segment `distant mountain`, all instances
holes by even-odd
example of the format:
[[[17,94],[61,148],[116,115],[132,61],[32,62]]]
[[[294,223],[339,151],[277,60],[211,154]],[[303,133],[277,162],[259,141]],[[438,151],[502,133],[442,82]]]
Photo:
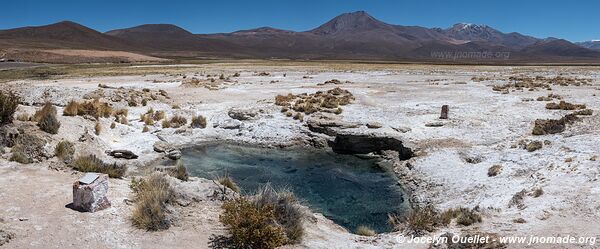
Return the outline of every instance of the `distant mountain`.
[[[600,58],[600,52],[588,49],[577,45],[565,40],[561,39],[550,39],[546,40],[540,41],[527,47],[521,51],[525,53],[540,56],[570,57],[583,57]]]
[[[125,29],[114,30],[104,33],[107,35],[125,40],[138,45],[136,50],[143,51],[195,51],[199,50],[204,51],[220,50],[222,48],[231,48],[231,46],[222,42],[199,37],[191,33],[184,29],[174,25],[168,24],[147,24]]]
[[[596,48],[595,43],[586,43],[574,44],[568,41],[555,38],[540,39],[517,33],[504,33],[485,25],[459,23],[444,29],[389,24],[376,19],[363,11],[344,13],[313,29],[301,32],[264,27],[227,33],[207,34],[194,34],[174,25],[166,24],[149,24],[128,28],[109,31],[103,34],[72,22],[63,22],[47,26],[22,28],[0,31],[0,45],[7,47],[95,49],[104,50],[123,50],[159,56],[195,57],[199,56],[249,58],[327,59],[393,60],[406,61],[439,61],[445,59],[474,62],[487,61],[491,58],[484,55],[500,53],[511,55],[503,59],[538,62],[556,62],[562,59],[570,61],[581,59],[587,61],[600,59],[600,53],[589,48]]]
[[[539,41],[539,39],[530,36],[526,36],[516,32],[508,33],[503,33],[486,25],[460,23],[441,31],[450,37],[458,40],[469,41],[482,41],[504,46],[515,49],[521,49]]]
[[[576,43],[576,44],[582,47],[588,48],[589,49],[600,50],[600,40],[593,40],[591,41],[580,42]]]
[[[0,30],[0,44],[6,47],[48,48],[67,48],[88,49],[111,50],[129,50],[136,47],[129,42],[116,37],[106,35],[76,23],[68,21],[64,21],[58,23],[36,27],[27,27],[4,30]]]

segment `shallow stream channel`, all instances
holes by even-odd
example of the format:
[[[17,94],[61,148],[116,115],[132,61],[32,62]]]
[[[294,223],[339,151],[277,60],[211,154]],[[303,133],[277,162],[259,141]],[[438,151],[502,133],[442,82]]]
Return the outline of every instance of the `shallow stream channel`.
[[[355,231],[357,226],[366,225],[378,232],[386,232],[392,230],[388,223],[388,213],[401,213],[409,208],[402,189],[393,173],[383,168],[379,159],[363,159],[353,155],[341,155],[328,150],[322,150],[302,148],[264,148],[247,145],[238,145],[226,143],[215,143],[182,149],[184,160],[190,175],[210,179],[227,174],[239,185],[243,194],[252,194],[260,187],[268,183],[276,188],[285,188],[292,191],[302,203],[351,231]]]

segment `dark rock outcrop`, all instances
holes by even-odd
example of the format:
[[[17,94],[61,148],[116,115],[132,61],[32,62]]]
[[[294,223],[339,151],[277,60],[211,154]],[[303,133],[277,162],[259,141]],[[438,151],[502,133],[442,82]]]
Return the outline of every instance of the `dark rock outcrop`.
[[[386,136],[379,136],[372,134],[337,134],[334,141],[330,142],[330,146],[334,152],[342,154],[365,154],[373,152],[377,153],[382,151],[389,150],[398,151],[400,160],[405,160],[411,158],[413,154],[411,149],[404,146],[402,142],[397,138]]]
[[[137,155],[131,151],[127,150],[108,150],[110,151],[106,151],[106,154],[115,158],[133,159],[137,159],[138,157],[138,155]]]

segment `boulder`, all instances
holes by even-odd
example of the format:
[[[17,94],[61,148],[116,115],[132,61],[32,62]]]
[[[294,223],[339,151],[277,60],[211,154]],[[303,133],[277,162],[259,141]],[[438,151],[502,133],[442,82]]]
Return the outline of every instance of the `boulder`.
[[[228,111],[228,116],[232,118],[233,119],[244,121],[245,120],[249,120],[257,118],[261,111],[260,109],[254,108],[233,108]]]
[[[360,126],[356,123],[352,123],[341,120],[338,117],[327,115],[320,114],[322,115],[316,115],[307,119],[306,124],[310,131],[325,134],[331,136],[335,136],[341,129],[356,128]]]
[[[163,141],[158,141],[154,143],[153,148],[155,152],[159,152],[160,153],[165,152],[171,150],[175,149],[174,148],[170,143]]]
[[[176,149],[173,149],[167,152],[167,157],[172,160],[177,160],[181,158],[182,156],[182,154],[180,150]]]
[[[378,129],[383,127],[383,125],[381,123],[377,122],[370,122],[366,124],[367,127],[371,129]]]
[[[88,173],[78,180],[73,185],[73,208],[77,210],[89,212],[95,212],[112,206],[106,196],[109,188],[108,181],[109,178],[107,174]]]
[[[108,150],[107,152],[106,150],[106,154],[115,158],[133,159],[137,159],[138,157],[138,155],[137,155],[131,151],[127,150]]]
[[[233,119],[228,119],[223,122],[219,123],[218,127],[224,129],[239,129],[242,125],[242,124],[239,120]]]
[[[378,136],[374,134],[337,134],[335,140],[329,143],[332,149],[335,153],[346,154],[365,154],[373,152],[377,153],[386,150],[398,151],[401,160],[405,160],[411,158],[413,154],[410,148],[404,147],[402,141],[396,138],[387,136]]]

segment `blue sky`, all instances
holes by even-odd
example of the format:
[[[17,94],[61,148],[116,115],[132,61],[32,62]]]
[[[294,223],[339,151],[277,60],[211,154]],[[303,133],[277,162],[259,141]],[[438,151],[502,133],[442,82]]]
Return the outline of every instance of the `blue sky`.
[[[207,33],[228,32],[265,26],[301,31],[314,28],[341,13],[362,10],[383,21],[394,24],[430,27],[447,27],[460,22],[485,24],[505,32],[514,31],[542,38],[551,36],[576,41],[600,39],[600,1],[594,0],[565,1],[549,0],[480,0],[476,1],[466,0],[445,1],[421,0],[306,0],[299,1],[281,0],[247,0],[187,1],[171,0],[167,1],[145,0],[122,1],[110,0],[53,0],[3,0],[1,4],[0,29],[48,24],[64,20],[70,20],[101,31],[134,26],[149,23],[168,23],[175,24],[194,33]]]

